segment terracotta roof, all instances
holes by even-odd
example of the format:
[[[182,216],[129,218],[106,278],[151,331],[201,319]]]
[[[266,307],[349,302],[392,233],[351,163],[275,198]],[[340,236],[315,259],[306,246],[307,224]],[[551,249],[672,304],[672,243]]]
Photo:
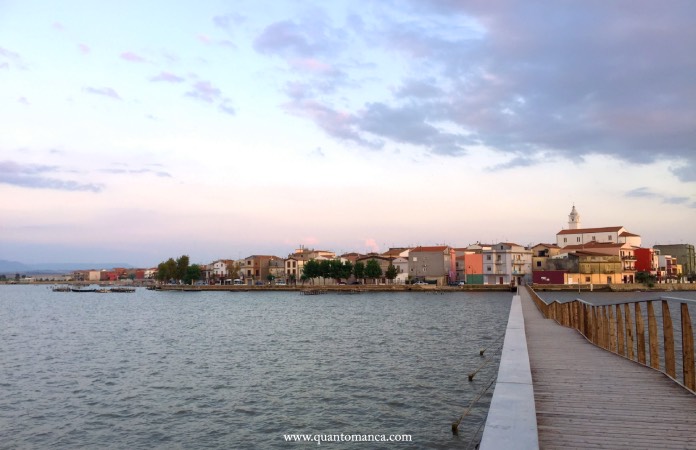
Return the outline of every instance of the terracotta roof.
[[[613,232],[617,232],[623,228],[622,226],[613,226],[611,227],[591,228],[569,229],[564,229],[557,233],[557,235],[572,234],[585,234],[590,233]]]
[[[621,233],[620,236],[632,236],[639,237],[641,236],[633,233],[627,232],[629,231],[625,231]]]
[[[553,243],[552,244],[548,243],[540,243],[533,246],[534,247],[543,246],[551,248],[560,248],[557,244]]]
[[[445,246],[435,246],[425,247],[419,246],[410,251],[412,252],[410,253],[419,252],[440,252],[444,251],[449,247]]]
[[[563,250],[572,250],[570,249],[579,250],[585,250],[595,248],[619,248],[623,247],[628,244],[622,243],[605,243],[592,241],[584,244],[577,244],[565,246]]]

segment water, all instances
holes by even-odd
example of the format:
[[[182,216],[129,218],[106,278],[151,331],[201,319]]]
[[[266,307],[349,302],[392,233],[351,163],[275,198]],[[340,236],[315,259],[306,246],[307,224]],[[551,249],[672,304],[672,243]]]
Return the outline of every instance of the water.
[[[197,293],[138,291],[134,294],[55,293],[43,286],[0,286],[0,448],[277,448],[317,446],[317,443],[285,443],[284,434],[411,434],[411,444],[323,443],[336,448],[466,448],[490,401],[490,392],[462,425],[459,438],[449,428],[497,370],[497,358],[470,383],[466,376],[483,362],[478,350],[493,344],[504,333],[512,295],[508,293],[388,293],[304,296],[291,292],[201,292]]]

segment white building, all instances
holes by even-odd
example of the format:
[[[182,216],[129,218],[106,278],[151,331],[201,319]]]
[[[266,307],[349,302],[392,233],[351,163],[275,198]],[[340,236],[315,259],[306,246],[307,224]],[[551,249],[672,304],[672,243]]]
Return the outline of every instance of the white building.
[[[531,282],[532,270],[532,251],[518,244],[501,242],[486,249],[482,250],[483,260],[483,274],[484,284],[509,284],[514,283],[518,286],[524,282]]]
[[[622,226],[617,226],[593,228],[581,228],[580,216],[574,205],[569,216],[568,229],[562,230],[556,234],[557,241],[556,244],[562,248],[571,245],[582,245],[594,242],[599,243],[626,244],[635,247],[641,247],[641,236],[629,232]]]

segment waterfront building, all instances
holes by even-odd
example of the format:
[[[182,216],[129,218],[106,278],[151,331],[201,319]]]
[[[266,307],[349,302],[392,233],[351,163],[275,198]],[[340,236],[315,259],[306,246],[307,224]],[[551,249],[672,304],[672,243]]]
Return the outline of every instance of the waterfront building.
[[[242,261],[241,268],[242,275],[247,283],[254,282],[265,282],[271,273],[271,261],[277,261],[282,259],[278,257],[270,255],[252,255],[247,257]],[[278,263],[275,263],[273,267],[275,268]]]
[[[670,255],[663,254],[659,254],[658,259],[657,281],[661,283],[673,283],[678,281],[678,274],[679,276],[677,258]]]
[[[407,282],[409,274],[409,265],[408,256],[404,257],[400,256],[393,259],[392,263],[396,268],[398,272],[394,282],[398,284],[403,284]]]
[[[694,245],[688,244],[659,244],[652,247],[664,254],[670,255],[676,258],[678,264],[682,265],[683,275],[687,276],[692,280],[696,280],[696,255]]]
[[[288,278],[293,278],[298,281],[302,276],[304,264],[308,261],[313,259],[319,261],[327,259],[336,259],[336,255],[333,251],[308,249],[302,246],[298,249],[297,249],[285,259],[285,273]]]
[[[643,272],[648,273],[653,276],[657,277],[657,271],[659,267],[659,257],[660,251],[653,248],[638,248],[633,250],[636,258],[635,267],[636,272]]]
[[[562,249],[556,244],[539,243],[531,248],[532,252],[532,271],[540,271],[551,270],[548,266],[548,260],[560,254]]]
[[[444,285],[449,281],[451,269],[454,264],[452,260],[451,248],[444,245],[442,246],[421,246],[411,249],[408,256],[409,266],[409,274],[412,279],[430,281],[434,281],[439,285]]]
[[[563,248],[564,251],[589,254],[616,256],[620,263],[619,267],[614,268],[612,274],[609,278],[611,279],[611,283],[634,283],[636,270],[635,266],[636,260],[635,253],[635,247],[628,243],[603,243],[592,241],[585,244],[573,245],[569,245]]]
[[[361,257],[356,260],[356,263],[360,262],[366,266],[369,260],[374,260],[378,263],[380,268],[382,272],[382,277],[374,281],[377,283],[386,283],[386,277],[384,276],[389,266],[392,262],[394,258],[386,257],[376,253],[368,253],[370,254]],[[371,279],[367,278],[365,279],[372,281]]]
[[[466,250],[462,255],[457,257],[458,270],[458,281],[463,281],[467,284],[484,284],[483,275],[483,254],[480,252]]]
[[[483,259],[483,270],[484,284],[514,284],[519,285],[532,280],[532,251],[520,245],[513,243],[500,242],[500,243],[493,245],[490,249],[482,251]]]

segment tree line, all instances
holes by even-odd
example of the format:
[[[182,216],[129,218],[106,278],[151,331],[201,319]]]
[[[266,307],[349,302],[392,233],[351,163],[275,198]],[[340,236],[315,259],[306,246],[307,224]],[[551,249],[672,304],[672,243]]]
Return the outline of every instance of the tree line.
[[[370,278],[374,280],[383,276],[391,281],[395,279],[398,273],[398,269],[391,262],[384,273],[377,260],[373,259],[369,259],[366,264],[360,261],[353,264],[349,261],[343,262],[337,259],[317,261],[313,259],[306,262],[303,267],[302,280],[303,281],[321,277],[321,278],[334,279],[337,283],[342,279],[347,279],[353,276],[359,280]]]
[[[183,255],[175,260],[171,258],[159,264],[156,277],[157,280],[163,282],[175,282],[180,281],[186,284],[191,284],[192,282],[200,279],[202,274],[202,270],[200,266],[196,264],[189,265],[189,255]]]

